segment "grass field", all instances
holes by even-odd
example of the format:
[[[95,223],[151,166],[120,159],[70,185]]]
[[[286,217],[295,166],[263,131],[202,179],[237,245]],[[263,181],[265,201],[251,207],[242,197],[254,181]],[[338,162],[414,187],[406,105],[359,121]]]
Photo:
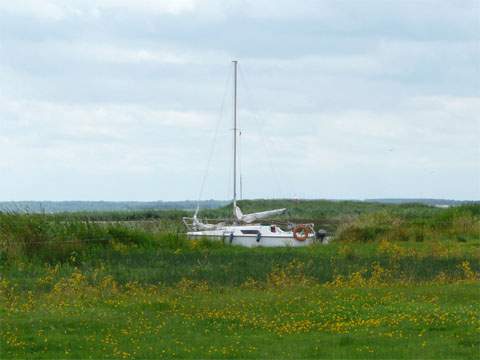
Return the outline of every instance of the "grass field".
[[[311,202],[295,206],[290,216],[299,219],[309,218],[330,224],[337,238],[332,244],[295,249],[248,249],[224,246],[206,241],[188,241],[178,232],[180,212],[159,213],[146,223],[137,212],[133,222],[116,222],[109,214],[37,215],[0,214],[0,321],[1,358],[353,358],[478,358],[480,353],[480,207],[475,205],[450,209],[439,209],[416,205],[327,204]],[[271,203],[246,203],[245,208],[262,209]],[[223,216],[224,209],[209,210],[208,216]]]

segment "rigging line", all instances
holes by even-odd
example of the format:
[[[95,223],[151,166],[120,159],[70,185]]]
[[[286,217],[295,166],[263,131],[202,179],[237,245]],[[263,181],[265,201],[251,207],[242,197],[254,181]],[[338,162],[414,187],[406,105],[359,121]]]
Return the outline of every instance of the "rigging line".
[[[278,173],[273,165],[271,152],[269,150],[269,146],[273,148],[271,145],[271,143],[267,144],[268,140],[267,136],[265,136],[264,127],[265,129],[265,118],[259,118],[257,114],[258,112],[258,108],[253,100],[253,96],[248,83],[244,74],[241,65],[239,71],[242,81],[245,85],[245,87],[249,101],[254,111],[252,115],[256,119],[260,126],[261,143],[267,156],[268,163],[270,170],[273,175],[274,182],[276,187],[280,194],[286,194],[283,189],[279,181],[280,177]]]
[[[227,77],[225,84],[224,91],[221,104],[218,118],[216,124],[211,146],[208,157],[207,164],[204,175],[202,179],[201,185],[198,197],[197,204],[197,209],[199,206],[199,204],[202,197],[206,181],[210,168],[212,159],[216,144],[220,125],[223,115],[228,89],[230,82],[230,76]]]

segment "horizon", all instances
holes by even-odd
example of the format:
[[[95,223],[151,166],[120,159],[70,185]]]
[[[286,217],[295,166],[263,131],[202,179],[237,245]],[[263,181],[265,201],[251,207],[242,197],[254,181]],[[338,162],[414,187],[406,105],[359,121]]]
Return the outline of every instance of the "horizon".
[[[397,197],[383,197],[381,198],[251,198],[237,199],[237,202],[246,201],[253,201],[266,200],[279,201],[283,200],[290,201],[348,201],[356,201],[363,202],[383,200],[387,201],[392,200],[406,201],[411,200],[430,201],[444,201],[467,202],[480,202],[480,199],[466,199],[444,198],[423,198],[407,197],[403,198]],[[76,199],[56,200],[0,200],[0,203],[8,203],[35,202],[39,203],[44,202],[51,202],[55,203],[64,202],[100,202],[123,203],[149,203],[162,202],[166,203],[187,202],[198,203],[215,201],[213,202],[231,202],[233,199],[211,199],[193,200],[195,199],[165,200],[158,199],[152,200],[80,200]]]

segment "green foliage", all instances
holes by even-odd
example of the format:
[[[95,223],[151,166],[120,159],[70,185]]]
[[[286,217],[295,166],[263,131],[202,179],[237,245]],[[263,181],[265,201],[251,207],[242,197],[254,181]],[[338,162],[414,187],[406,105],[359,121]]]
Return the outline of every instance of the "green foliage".
[[[49,215],[58,219],[67,220],[98,221],[127,221],[150,220],[178,220],[184,217],[190,216],[193,212],[186,210],[176,210],[178,209],[162,210],[151,209],[147,210],[132,210],[128,211],[124,210],[120,211],[106,211],[84,212],[66,212]]]
[[[129,221],[113,221],[110,215],[95,221],[81,214],[37,215],[0,213],[0,322],[0,358],[7,358],[278,358],[474,358],[478,353],[479,310],[477,303],[480,266],[479,212],[476,206],[441,209],[415,205],[392,205],[353,203],[267,201],[241,203],[246,212],[285,206],[292,207],[291,217],[298,220],[311,218],[317,223],[328,223],[338,238],[327,246],[319,245],[303,248],[241,248],[207,240],[187,240],[178,218],[182,213],[162,212],[159,219],[139,218]],[[228,207],[212,211],[209,215],[221,217],[230,211]]]
[[[250,278],[238,286],[215,286],[207,282],[184,277],[169,286],[159,283],[144,284],[135,279],[123,283],[119,282],[119,272],[129,271],[125,265],[121,270],[109,271],[103,262],[93,268],[77,268],[66,264],[54,267],[36,265],[28,286],[20,287],[15,281],[26,282],[26,264],[18,264],[16,270],[25,273],[16,279],[9,268],[0,284],[0,321],[0,354],[2,358],[174,358],[323,358],[376,358],[380,359],[443,358],[476,358],[478,354],[479,316],[478,295],[479,287],[469,266],[462,263],[463,273],[453,278],[443,276],[427,282],[391,278],[390,268],[374,265],[370,274],[360,270],[336,276],[334,281],[320,284],[307,277],[305,262],[295,258],[286,265],[272,268],[265,282],[259,283]],[[209,265],[200,263],[204,269]]]
[[[94,247],[109,247],[113,242],[130,246],[173,249],[188,248],[188,243],[182,234],[185,230],[180,217],[190,214],[184,211],[172,210],[156,211],[150,210],[143,212],[93,213],[37,214],[0,213],[0,257],[16,257],[20,256],[37,257],[54,261],[65,261],[73,251],[84,257]],[[404,204],[396,205],[347,201],[334,202],[323,200],[247,200],[240,203],[245,212],[258,211],[286,206],[290,213],[277,219],[300,222],[315,222],[318,228],[326,228],[340,242],[365,242],[385,240],[392,241],[409,241],[418,242],[454,239],[461,243],[480,238],[480,205],[474,204],[443,209],[417,204]],[[230,212],[229,206],[223,208],[203,211],[202,216],[217,218],[227,217]],[[209,248],[217,246],[203,241],[200,247]]]
[[[425,240],[459,239],[465,243],[469,239],[480,239],[480,220],[479,211],[480,205],[466,205],[427,213],[422,210],[413,213],[411,208],[406,212],[402,212],[387,210],[380,212],[370,213],[361,215],[350,222],[346,222],[339,227],[336,238],[340,241],[348,241],[361,242],[376,241],[384,239],[391,241],[414,241],[421,242]]]
[[[145,211],[146,213],[153,211],[154,214],[161,210],[176,209],[182,209],[187,210],[195,209],[197,205],[197,201],[186,200],[182,201],[151,201],[147,202],[135,201],[8,201],[4,202],[0,201],[0,211],[9,211],[35,213],[72,213],[103,212],[112,214],[116,212],[130,212]],[[216,208],[225,205],[226,201],[208,200],[204,200],[199,202],[202,208]]]
[[[110,246],[113,241],[127,245],[135,244],[141,246],[151,245],[154,241],[154,235],[140,229],[126,227],[120,224],[102,224],[89,221],[71,220],[64,220],[42,214],[26,214],[0,213],[0,250],[4,257],[11,258],[20,257],[37,258],[52,261],[63,261],[69,258],[73,252],[80,254],[87,252],[89,248]]]
[[[107,234],[113,239],[123,244],[133,244],[142,246],[146,246],[152,243],[152,236],[148,233],[139,229],[132,228],[128,228],[123,226],[113,225],[109,225],[106,229]]]
[[[67,258],[72,251],[80,251],[88,240],[91,244],[103,242],[105,233],[96,225],[88,222],[71,222],[59,221],[52,219],[40,214],[24,214],[0,213],[0,237],[1,251],[8,257],[12,257],[25,256],[30,257],[39,256],[51,258]]]

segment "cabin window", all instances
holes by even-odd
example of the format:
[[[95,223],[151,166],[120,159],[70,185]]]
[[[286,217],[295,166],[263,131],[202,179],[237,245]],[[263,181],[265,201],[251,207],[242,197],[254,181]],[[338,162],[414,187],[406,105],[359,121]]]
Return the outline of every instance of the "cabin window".
[[[259,234],[259,231],[257,230],[241,230],[242,234],[255,234],[253,235]]]

